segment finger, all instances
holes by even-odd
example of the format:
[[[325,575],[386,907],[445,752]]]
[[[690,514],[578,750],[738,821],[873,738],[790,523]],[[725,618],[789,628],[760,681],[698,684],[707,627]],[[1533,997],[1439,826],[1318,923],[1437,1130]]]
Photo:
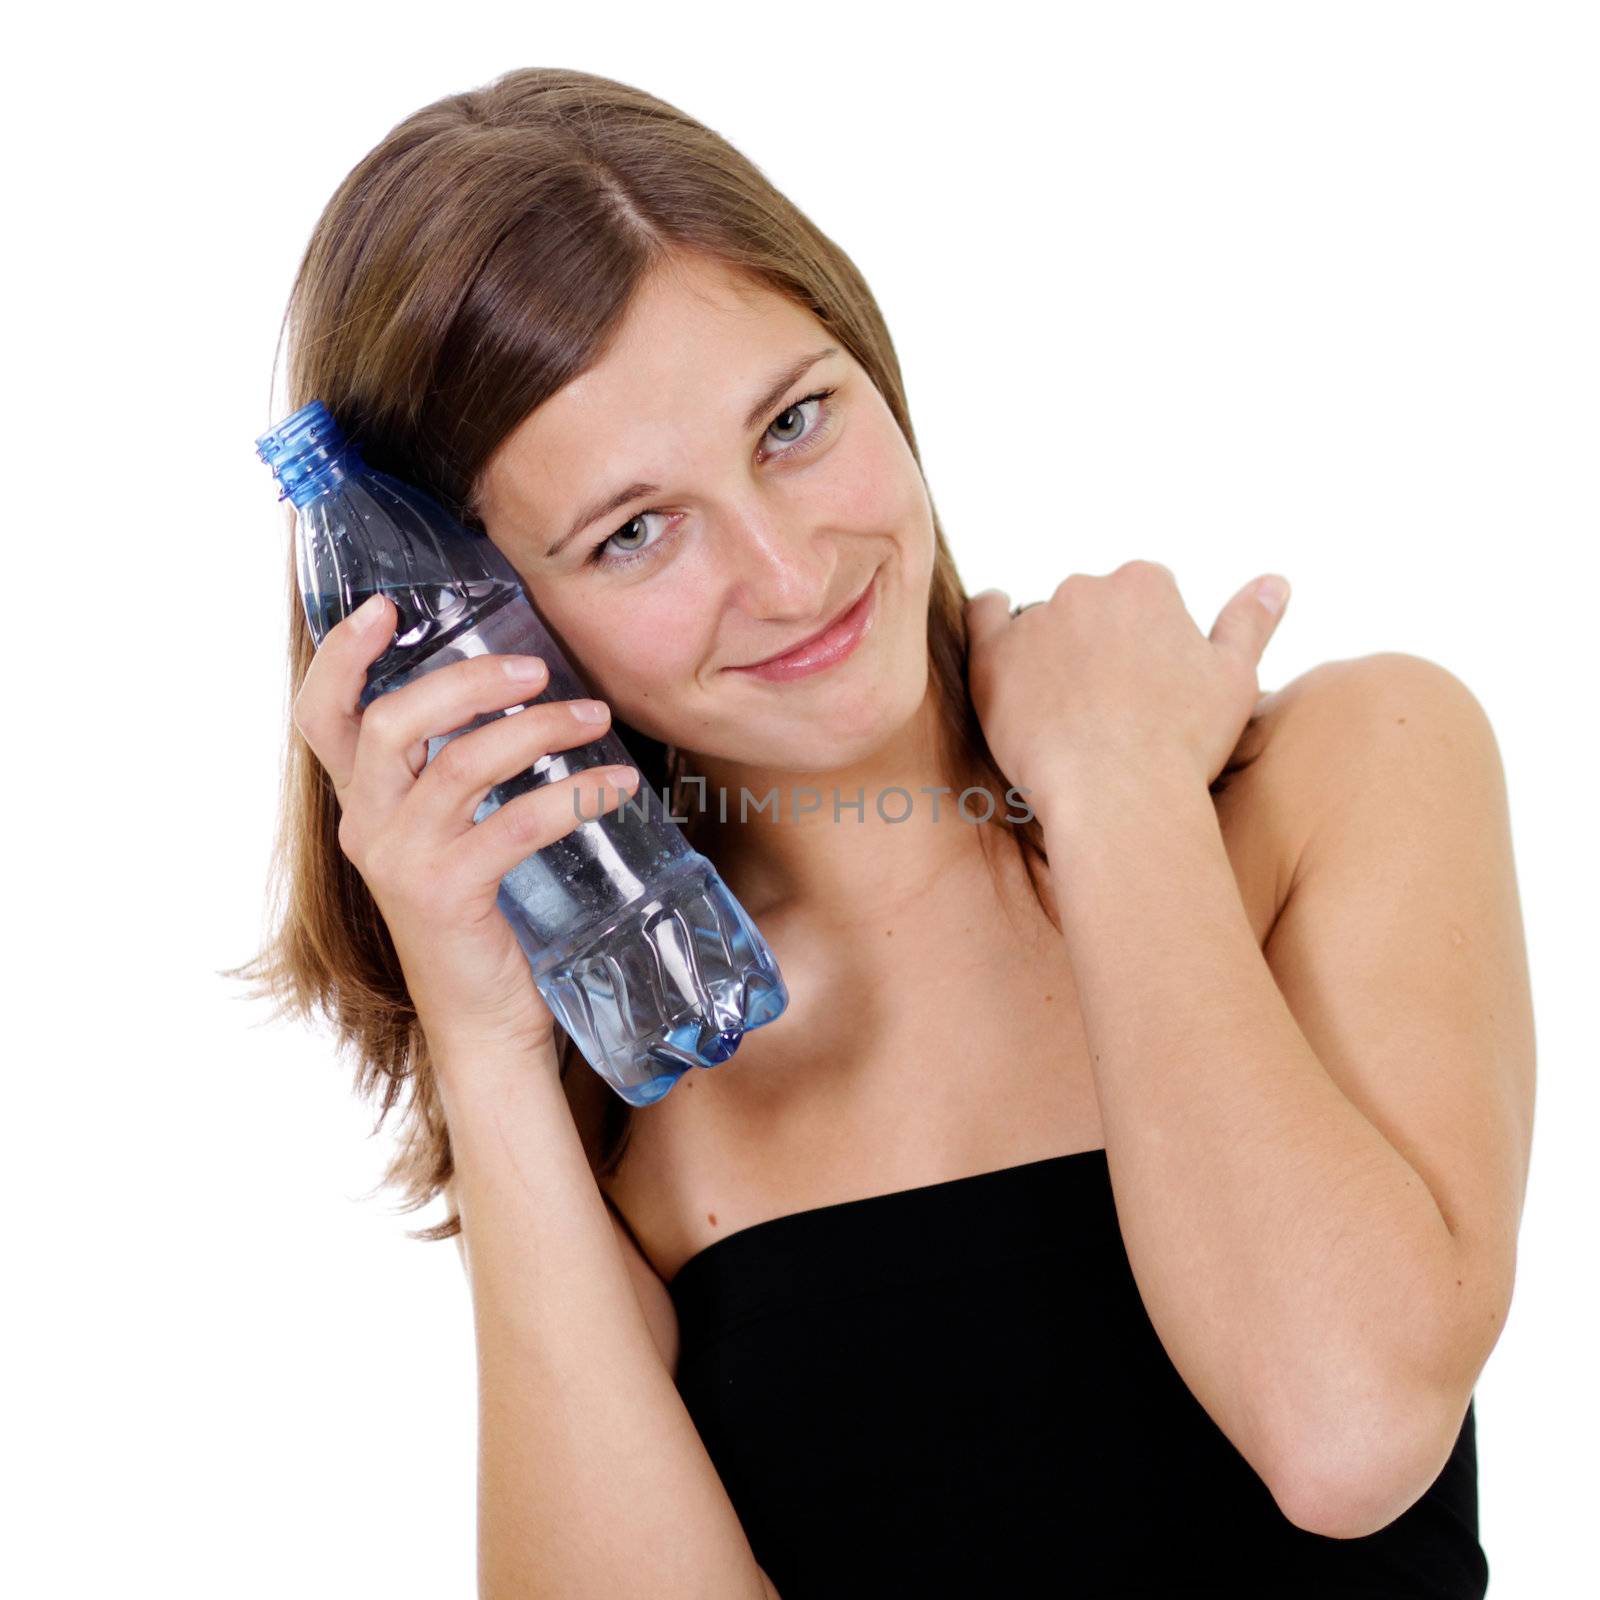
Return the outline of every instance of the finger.
[[[359,700],[366,683],[368,669],[389,644],[398,620],[398,611],[385,596],[375,595],[329,629],[316,649],[298,691],[293,708],[293,722],[327,772],[341,801],[353,778],[362,713]]]
[[[531,854],[565,837],[583,823],[614,810],[638,788],[638,769],[607,766],[587,769],[518,796],[475,825],[457,848],[463,851],[472,880],[482,888],[496,884]]]
[[[352,801],[381,810],[393,808],[406,798],[428,764],[428,740],[458,731],[477,717],[530,701],[548,685],[548,668],[539,658],[495,653],[461,659],[424,674],[372,701],[364,711],[351,784]],[[536,669],[532,678],[516,675],[524,663]]]
[[[1288,596],[1288,583],[1279,575],[1274,574],[1251,581],[1224,606],[1209,635],[1211,642],[1237,655],[1253,668],[1260,658],[1280,618]],[[1273,584],[1282,586],[1274,591]]]
[[[1011,614],[1009,595],[999,588],[989,588],[972,597],[966,602],[965,613],[969,651],[981,645],[1010,622]]]
[[[561,700],[526,705],[450,741],[435,756],[403,802],[411,825],[454,836],[471,827],[478,808],[491,788],[521,775],[546,755],[591,743],[610,731],[608,709],[601,701]],[[599,706],[603,714],[599,720],[582,720],[574,707]],[[587,769],[606,765],[605,754],[596,751],[589,760],[577,761]]]
[[[1143,558],[1134,558],[1124,563],[1115,570],[1113,576],[1133,572],[1145,572],[1162,575],[1175,586],[1176,582],[1175,574],[1166,564]]]

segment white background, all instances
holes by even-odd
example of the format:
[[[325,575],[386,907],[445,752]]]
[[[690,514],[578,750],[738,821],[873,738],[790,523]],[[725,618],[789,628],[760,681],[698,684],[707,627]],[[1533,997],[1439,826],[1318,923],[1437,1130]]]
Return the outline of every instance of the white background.
[[[382,1150],[325,1038],[263,1020],[216,972],[257,949],[285,711],[280,508],[252,440],[281,415],[268,381],[289,281],[314,219],[348,168],[410,110],[520,65],[573,66],[640,84],[724,133],[854,256],[878,295],[899,349],[931,485],[968,586],[1041,599],[1070,571],[1107,572],[1136,555],[1168,563],[1202,628],[1247,577],[1282,570],[1295,591],[1260,672],[1270,688],[1325,660],[1400,649],[1449,666],[1490,712],[1507,769],[1541,1045],[1537,1129],[1514,1308],[1477,1392],[1483,1537],[1497,1600],[1576,1594],[1593,1569],[1595,1370],[1595,959],[1594,615],[1600,248],[1596,219],[1600,60],[1593,7],[1526,3],[878,7],[454,5],[62,9],[7,64],[11,614],[8,911],[10,1228],[2,1587],[32,1600],[154,1587],[168,1597],[472,1594],[475,1394],[469,1303],[456,1249],[403,1237],[443,1211],[402,1218],[371,1198]]]

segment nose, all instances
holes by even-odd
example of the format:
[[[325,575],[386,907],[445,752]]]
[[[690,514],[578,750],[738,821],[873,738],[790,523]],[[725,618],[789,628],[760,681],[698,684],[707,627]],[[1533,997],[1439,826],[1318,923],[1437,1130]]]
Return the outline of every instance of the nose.
[[[792,624],[821,619],[833,593],[836,556],[829,542],[809,533],[792,531],[771,520],[744,516],[728,528],[724,544],[725,572],[734,578],[732,602],[753,618]]]

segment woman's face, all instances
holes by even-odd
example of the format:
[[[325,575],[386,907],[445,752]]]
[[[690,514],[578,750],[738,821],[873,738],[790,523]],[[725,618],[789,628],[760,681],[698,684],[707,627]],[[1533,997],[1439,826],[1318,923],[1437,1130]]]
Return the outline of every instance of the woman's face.
[[[927,608],[935,544],[930,503],[911,450],[866,371],[841,348],[806,365],[836,342],[818,320],[788,300],[703,258],[688,256],[642,283],[605,358],[526,417],[490,460],[478,485],[478,508],[489,536],[516,568],[536,606],[618,719],[682,749],[775,770],[818,771],[845,767],[878,747],[916,714],[927,688]],[[820,670],[779,682],[738,669],[788,650],[820,632],[868,589],[869,627],[851,654]]]

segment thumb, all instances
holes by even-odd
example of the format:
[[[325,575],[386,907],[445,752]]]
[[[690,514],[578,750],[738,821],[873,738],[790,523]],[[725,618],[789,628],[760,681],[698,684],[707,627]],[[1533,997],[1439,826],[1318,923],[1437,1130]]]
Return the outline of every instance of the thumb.
[[[1280,575],[1270,574],[1246,584],[1223,608],[1209,635],[1212,642],[1241,656],[1253,667],[1260,658],[1281,617],[1290,592],[1288,581]]]

